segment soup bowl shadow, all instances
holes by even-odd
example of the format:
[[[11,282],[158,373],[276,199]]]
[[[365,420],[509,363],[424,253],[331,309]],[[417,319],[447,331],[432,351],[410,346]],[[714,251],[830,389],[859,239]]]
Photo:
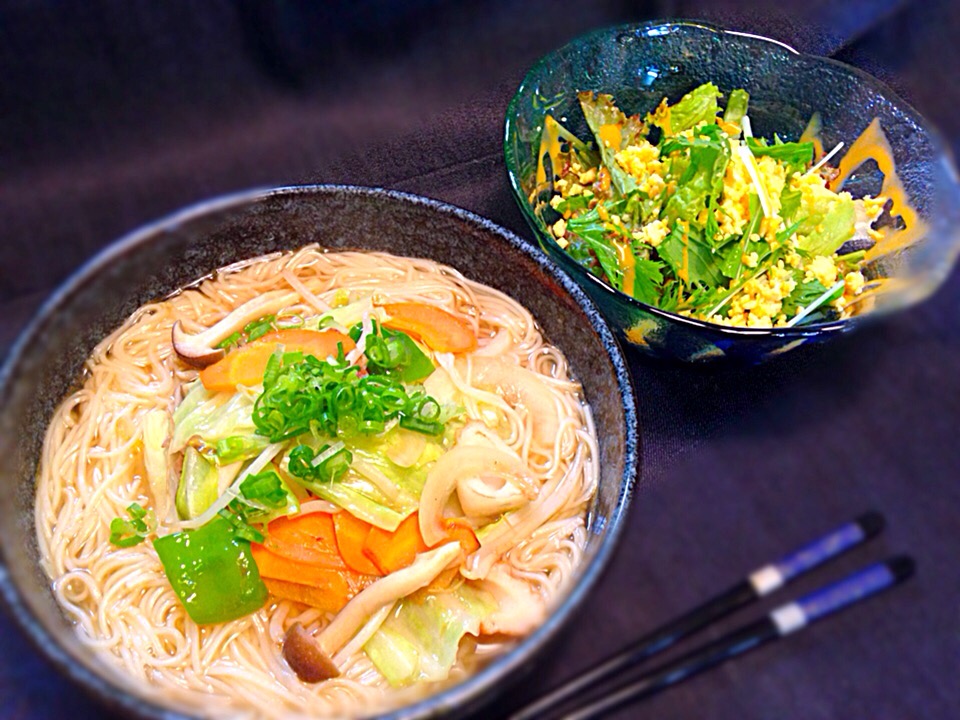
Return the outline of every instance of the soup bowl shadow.
[[[529,308],[547,338],[564,352],[593,412],[599,441],[599,490],[589,510],[587,547],[573,583],[555,603],[545,623],[462,682],[382,716],[397,719],[456,717],[489,702],[533,665],[537,654],[562,630],[609,561],[619,538],[638,472],[638,417],[635,395],[625,359],[610,328],[582,289],[540,251],[511,233],[474,214],[432,200],[387,190],[340,186],[297,186],[241,193],[198,204],[138,230],[117,241],[85,265],[50,298],[18,340],[0,372],[0,592],[16,622],[39,649],[62,672],[123,717],[171,720],[192,717],[188,709],[172,706],[159,694],[138,690],[80,643],[74,627],[59,607],[43,569],[34,526],[35,477],[46,427],[57,405],[78,384],[83,364],[96,344],[141,305],[162,298],[222,267],[250,258],[315,243],[332,250],[359,249],[432,259],[456,268],[467,277],[505,292]]]

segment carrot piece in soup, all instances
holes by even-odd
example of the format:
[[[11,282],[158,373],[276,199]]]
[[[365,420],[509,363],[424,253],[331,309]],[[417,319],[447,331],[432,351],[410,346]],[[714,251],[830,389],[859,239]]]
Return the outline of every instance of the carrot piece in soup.
[[[347,569],[348,566],[335,547],[331,548],[323,546],[316,542],[292,541],[268,534],[263,544],[265,548],[282,557],[299,562],[332,569]]]
[[[348,567],[357,572],[370,575],[382,575],[379,569],[363,552],[365,543],[373,526],[345,511],[336,514],[333,519],[336,537],[337,547],[341,556]]]
[[[332,517],[327,513],[311,513],[304,515],[277,518],[268,525],[264,546],[273,553],[293,561],[335,569],[348,569],[338,550]]]
[[[330,329],[318,331],[296,328],[275,330],[267,333],[259,339],[259,342],[273,342],[281,344],[289,351],[299,351],[305,354],[313,355],[319,359],[325,359],[330,356],[336,357],[338,353],[338,344],[342,344],[344,355],[354,349],[355,343],[350,337],[336,330]]]
[[[388,303],[381,306],[390,318],[383,323],[387,327],[416,335],[431,349],[442,352],[469,352],[477,347],[477,339],[471,326],[461,318],[437,307],[418,303]]]
[[[363,552],[384,575],[406,567],[413,563],[418,553],[429,550],[420,533],[417,513],[413,513],[400,524],[396,530],[392,532],[372,527],[364,544]]]
[[[221,360],[201,370],[200,379],[206,389],[212,392],[234,392],[239,384],[254,385],[262,382],[263,374],[270,357],[277,348],[277,343],[267,343],[255,342],[229,353]]]
[[[331,514],[324,512],[316,512],[290,517],[280,517],[270,522],[268,526],[268,534],[290,542],[315,542],[333,551],[337,549],[334,522]]]
[[[444,519],[444,526],[447,534],[448,540],[455,540],[460,543],[464,553],[468,555],[476,551],[480,548],[480,543],[475,533],[470,525],[464,519]]]
[[[418,516],[415,512],[401,523],[395,531],[391,532],[375,527],[371,527],[363,548],[363,554],[372,561],[384,575],[411,565],[417,554],[431,549],[420,534]],[[461,519],[445,519],[444,524],[447,536],[443,542],[454,540],[460,543],[465,556],[479,549],[480,544],[474,532],[467,522]]]
[[[291,560],[274,553],[262,545],[251,543],[251,550],[259,572],[262,578],[267,578],[305,585],[322,590],[332,596],[332,601],[345,603],[349,596],[349,585],[345,574],[349,571],[319,566]]]
[[[271,355],[282,345],[287,352],[298,352],[324,359],[331,355],[336,356],[341,343],[345,354],[353,349],[356,345],[349,337],[335,330],[316,331],[300,329],[285,329],[270,332],[257,340],[227,354],[224,358],[202,370],[199,377],[205,388],[211,392],[234,391],[238,385],[252,386],[262,382],[264,372]]]
[[[338,612],[350,598],[344,594],[331,593],[327,588],[319,588],[291,582],[264,577],[263,581],[271,595],[278,598],[302,603],[327,612]]]

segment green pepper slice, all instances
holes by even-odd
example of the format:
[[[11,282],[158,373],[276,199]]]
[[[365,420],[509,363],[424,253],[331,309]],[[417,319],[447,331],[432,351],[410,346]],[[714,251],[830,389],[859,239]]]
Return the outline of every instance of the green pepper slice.
[[[249,542],[235,537],[233,525],[223,517],[217,517],[198,529],[179,532],[154,540],[154,545],[170,583],[190,617],[199,624],[226,622],[255,612],[266,603],[268,594],[252,555]]]

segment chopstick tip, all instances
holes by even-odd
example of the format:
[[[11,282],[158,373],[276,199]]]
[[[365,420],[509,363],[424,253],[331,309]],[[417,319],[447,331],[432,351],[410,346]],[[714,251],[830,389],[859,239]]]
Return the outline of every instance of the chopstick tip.
[[[916,568],[916,564],[913,558],[909,556],[904,555],[892,558],[885,563],[892,573],[897,582],[901,582],[912,576],[915,572]]]
[[[886,519],[881,513],[874,511],[870,511],[858,517],[856,523],[863,531],[865,538],[870,538],[879,534],[886,526]]]

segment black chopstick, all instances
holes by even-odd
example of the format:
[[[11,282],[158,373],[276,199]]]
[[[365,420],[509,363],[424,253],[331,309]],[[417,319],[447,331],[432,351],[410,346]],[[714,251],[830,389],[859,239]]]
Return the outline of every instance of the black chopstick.
[[[837,582],[802,597],[798,600],[781,606],[762,619],[748,624],[671,662],[657,668],[635,679],[619,689],[564,716],[562,720],[588,720],[606,715],[614,709],[654,694],[747,652],[779,639],[839,610],[853,605],[875,594],[900,584],[914,573],[914,560],[905,556],[900,556],[867,567]]]
[[[875,512],[869,512],[798,549],[775,562],[759,568],[729,589],[647,635],[573,679],[556,688],[510,716],[508,720],[534,720],[580,692],[648,659],[707,626],[770,593],[803,574],[848,551],[880,533],[886,524],[883,516]]]

